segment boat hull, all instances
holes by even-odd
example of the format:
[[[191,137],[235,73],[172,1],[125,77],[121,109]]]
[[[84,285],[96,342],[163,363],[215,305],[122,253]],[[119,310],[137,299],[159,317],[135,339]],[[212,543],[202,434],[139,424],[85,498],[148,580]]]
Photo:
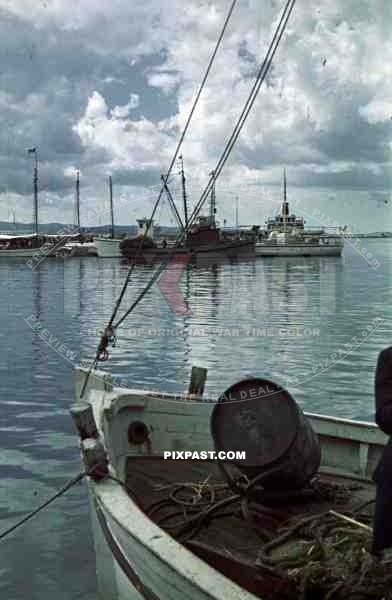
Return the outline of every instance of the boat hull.
[[[138,252],[137,248],[124,248],[123,255],[127,258],[131,259],[138,258],[149,263],[154,262],[160,262],[165,259],[182,255],[187,255],[193,260],[212,260],[218,257],[230,259],[238,257],[251,257],[255,256],[255,243],[247,241],[229,241],[224,243],[214,244],[206,244],[196,248],[192,247],[169,247],[165,248],[159,247],[144,249]]]
[[[69,243],[64,246],[59,250],[55,253],[59,257],[74,257],[93,256],[97,256],[97,252],[95,244],[90,242],[84,243]]]
[[[105,238],[96,237],[94,240],[97,256],[101,258],[119,258],[123,256],[120,249],[120,244],[121,240],[117,239]]]
[[[270,244],[256,243],[255,250],[256,256],[341,256],[343,249],[343,244],[339,245],[321,245],[299,244],[291,244],[293,245],[285,244]]]
[[[40,247],[36,248],[4,248],[0,249],[0,259],[3,258],[17,257],[18,258],[33,258],[38,261],[43,259],[47,257],[55,257],[57,252],[61,249],[66,242],[66,240],[62,240],[49,248],[48,246],[44,244]]]
[[[96,553],[99,599],[115,598],[119,600],[180,600],[186,599],[201,600],[256,600],[257,596],[247,591],[195,555],[169,535],[149,518],[119,484],[109,478],[96,483],[90,479],[88,485]],[[89,380],[85,397],[91,404],[109,455],[111,472],[123,481],[127,456],[143,454],[160,456],[166,450],[214,450],[208,424],[214,403],[205,403],[187,395],[177,395],[113,387],[109,374],[93,372]],[[320,440],[322,451],[322,463],[320,471],[369,483],[387,438],[374,424],[306,413]],[[145,423],[151,433],[149,444],[144,447],[130,445],[128,435],[129,425],[135,421]],[[78,401],[86,374],[86,370],[76,369],[76,397]]]

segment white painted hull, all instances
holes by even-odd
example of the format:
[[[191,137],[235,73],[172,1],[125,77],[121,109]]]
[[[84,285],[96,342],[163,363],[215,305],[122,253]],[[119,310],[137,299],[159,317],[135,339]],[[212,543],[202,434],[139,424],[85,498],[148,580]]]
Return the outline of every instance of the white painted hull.
[[[93,256],[97,256],[97,252],[95,244],[91,242],[81,243],[73,243],[71,242],[62,247],[57,253],[59,257],[70,257]]]
[[[256,243],[255,250],[257,256],[341,256],[343,249],[343,245],[320,245],[300,244],[296,245],[282,244],[270,244]]]
[[[105,238],[101,238],[97,237],[93,239],[96,248],[97,256],[101,258],[117,258],[123,256],[120,249],[120,244],[121,240],[117,239]]]
[[[38,248],[22,248],[8,249],[6,248],[0,249],[0,258],[18,257],[19,258],[34,258],[38,261],[43,259],[46,257],[51,256],[51,257],[55,256],[62,246],[64,242],[55,245],[48,251],[45,246]]]
[[[256,600],[256,596],[246,591],[197,557],[161,529],[144,514],[121,486],[111,479],[98,482],[88,481],[96,555],[99,599],[134,600]],[[95,418],[109,454],[111,473],[124,481],[126,457],[135,454],[151,453],[161,455],[166,450],[213,450],[209,424],[213,403],[206,404],[188,396],[187,402],[178,402],[178,396],[113,387],[109,375],[96,372],[90,378],[84,399],[92,404]],[[322,448],[322,471],[369,481],[387,439],[374,424],[357,422],[318,415],[308,415],[314,429],[318,433]],[[143,421],[150,430],[151,449],[129,445],[127,431],[132,421]],[[86,371],[76,369],[76,399],[79,399]]]

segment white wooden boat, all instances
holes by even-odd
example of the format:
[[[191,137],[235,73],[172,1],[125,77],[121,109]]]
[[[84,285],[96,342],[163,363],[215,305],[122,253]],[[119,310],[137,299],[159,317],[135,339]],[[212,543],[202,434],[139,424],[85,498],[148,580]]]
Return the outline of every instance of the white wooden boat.
[[[181,544],[143,511],[143,503],[112,479],[105,478],[98,482],[89,477],[88,484],[95,544],[99,599],[137,600],[144,599],[247,600],[263,598],[264,594],[252,593],[252,586],[246,586],[246,566],[235,573],[224,558],[214,566],[214,561],[193,548]],[[167,468],[168,463],[180,463],[185,470],[187,461],[160,461],[164,451],[183,450],[192,451],[213,450],[213,442],[210,431],[210,417],[213,405],[186,394],[183,396],[116,387],[109,375],[95,370],[90,377],[82,400],[91,404],[99,433],[108,453],[109,473],[131,487],[138,471],[141,477],[148,477],[149,465],[155,464],[155,476],[160,484],[160,468]],[[320,473],[334,481],[360,483],[362,501],[375,494],[371,476],[387,439],[374,424],[314,414],[306,414],[313,428],[318,433],[322,452]],[[80,393],[86,378],[86,370],[79,368],[75,371],[76,401],[80,401]],[[143,441],[143,430],[149,436]],[[274,595],[277,600],[284,596]],[[133,491],[138,493],[137,484]]]
[[[68,240],[69,236],[38,234],[0,234],[0,257],[14,257],[31,258],[35,257],[37,260],[49,256],[54,256]]]

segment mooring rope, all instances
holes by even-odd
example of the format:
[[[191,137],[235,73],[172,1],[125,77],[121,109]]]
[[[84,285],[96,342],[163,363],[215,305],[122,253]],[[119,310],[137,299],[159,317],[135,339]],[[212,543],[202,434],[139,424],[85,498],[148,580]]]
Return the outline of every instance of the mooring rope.
[[[58,491],[48,499],[35,509],[29,513],[19,521],[1,533],[0,534],[0,541],[8,536],[23,525],[28,521],[34,517],[58,498],[65,494],[66,492],[78,483],[86,476],[90,474],[85,471],[81,471],[77,476],[72,479],[67,483]]]
[[[62,496],[86,477],[93,475],[99,475],[101,467],[99,464],[87,471],[83,471],[69,481],[53,495],[32,511],[26,515],[16,523],[7,529],[0,533],[0,542],[37,515],[57,499]],[[133,491],[127,484],[127,483],[116,477],[110,474],[106,473],[102,476],[115,482],[125,489],[130,496],[136,501],[136,497]]]
[[[308,600],[316,597],[320,600],[365,600],[369,598],[376,600],[392,600],[392,571],[388,562],[370,560],[368,551],[371,541],[371,528],[353,519],[364,508],[372,503],[374,499],[366,501],[346,514],[335,513],[327,509],[305,516],[281,513],[270,505],[258,504],[252,500],[250,492],[261,479],[255,478],[239,493],[233,494],[231,483],[181,482],[155,487],[155,492],[168,494],[146,508],[146,513],[156,523],[184,544],[195,538],[213,520],[235,516],[245,519],[260,539],[254,564],[262,574],[278,577],[288,584],[286,600]],[[352,488],[327,482],[319,482],[316,477],[310,487],[314,487],[315,497],[329,504],[347,502]],[[372,519],[369,514],[362,517],[366,520]],[[264,500],[262,489],[259,502]]]

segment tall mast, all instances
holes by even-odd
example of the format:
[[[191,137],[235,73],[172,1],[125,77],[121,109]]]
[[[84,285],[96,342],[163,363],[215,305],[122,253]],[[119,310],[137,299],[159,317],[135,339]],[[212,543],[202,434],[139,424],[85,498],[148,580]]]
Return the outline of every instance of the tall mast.
[[[186,186],[186,182],[183,165],[183,159],[182,154],[179,158],[180,163],[181,167],[181,171],[180,171],[182,187],[183,202],[184,216],[184,221],[185,229],[187,232],[188,226],[188,212],[187,203]]]
[[[284,167],[283,174],[283,197],[282,210],[283,226],[284,232],[286,232],[287,226],[287,222],[289,214],[289,207],[287,199],[287,189],[286,174],[286,170]]]
[[[37,147],[27,149],[29,155],[34,155],[35,161],[33,181],[34,195],[34,231],[37,236],[38,234],[38,158]]]
[[[239,197],[237,194],[236,199],[236,228],[238,231],[239,225]]]
[[[113,177],[109,176],[109,187],[110,201],[110,205],[111,225],[111,238],[114,239],[114,222],[113,203],[113,193],[112,182],[112,178]]]
[[[79,233],[80,227],[80,176],[79,169],[76,174],[76,225]]]
[[[211,188],[210,203],[210,222],[211,226],[215,227],[216,225],[215,219],[216,209],[216,200],[215,179],[215,173],[213,170],[210,174],[213,178],[213,183]]]
[[[35,233],[38,237],[38,181],[38,164],[37,153],[35,150],[35,158],[34,179],[34,217]]]

